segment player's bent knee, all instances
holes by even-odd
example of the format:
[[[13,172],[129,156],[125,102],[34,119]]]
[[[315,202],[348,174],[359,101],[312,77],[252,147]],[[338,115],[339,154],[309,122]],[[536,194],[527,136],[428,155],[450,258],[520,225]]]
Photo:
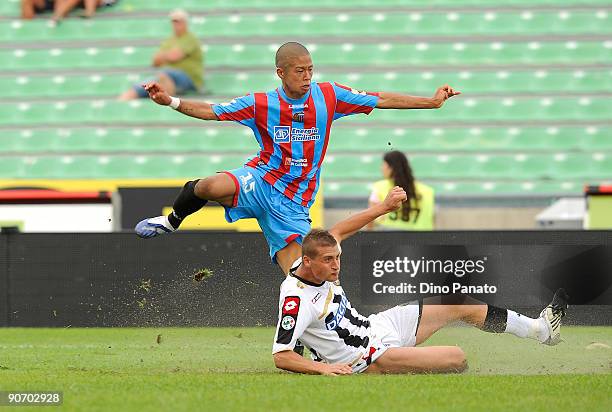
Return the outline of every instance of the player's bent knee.
[[[212,176],[198,180],[194,188],[194,193],[200,198],[208,200],[217,200],[229,196],[233,196],[236,190],[235,184],[233,182],[226,174],[219,174],[218,175]]]

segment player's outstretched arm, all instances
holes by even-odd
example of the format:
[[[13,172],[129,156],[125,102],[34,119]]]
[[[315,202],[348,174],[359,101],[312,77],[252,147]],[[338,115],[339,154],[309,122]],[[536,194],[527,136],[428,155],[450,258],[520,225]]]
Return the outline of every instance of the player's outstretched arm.
[[[350,217],[335,224],[329,231],[336,239],[339,243],[343,240],[351,236],[371,222],[383,215],[398,209],[403,202],[407,200],[407,194],[401,187],[397,186],[391,189],[382,203],[377,203],[362,211]]]
[[[212,108],[211,104],[204,102],[190,101],[181,99],[178,107],[176,110],[186,115],[203,120],[219,120]],[[143,85],[144,88],[148,93],[151,100],[160,105],[167,106],[172,102],[172,98],[157,82],[151,82]]]
[[[383,109],[433,109],[442,107],[445,101],[454,96],[462,94],[448,85],[445,85],[437,89],[433,97],[425,97],[405,95],[397,93],[384,92],[380,92],[376,108]]]
[[[277,368],[297,373],[327,375],[346,375],[352,373],[352,368],[347,364],[329,364],[313,361],[305,358],[290,350],[274,353],[274,363]]]

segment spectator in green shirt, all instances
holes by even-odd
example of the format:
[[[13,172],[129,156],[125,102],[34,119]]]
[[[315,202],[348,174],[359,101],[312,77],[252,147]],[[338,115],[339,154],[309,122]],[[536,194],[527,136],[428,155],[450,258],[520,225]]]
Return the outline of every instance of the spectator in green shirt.
[[[162,42],[161,46],[152,58],[152,65],[161,69],[155,79],[149,79],[144,82],[156,81],[171,95],[181,95],[191,92],[195,92],[201,89],[203,82],[203,62],[200,42],[195,35],[188,31],[188,14],[181,10],[175,10],[170,14],[174,35]],[[119,100],[129,100],[148,97],[148,94],[140,84],[134,86],[119,96]]]
[[[402,208],[379,218],[374,223],[369,225],[369,229],[377,228],[383,230],[398,230],[429,231],[434,229],[434,190],[429,186],[415,180],[410,164],[405,154],[399,151],[391,151],[384,155],[381,170],[385,179],[375,182],[369,201],[371,206],[382,202],[389,190],[395,186],[399,186],[406,192],[408,200],[404,202]]]

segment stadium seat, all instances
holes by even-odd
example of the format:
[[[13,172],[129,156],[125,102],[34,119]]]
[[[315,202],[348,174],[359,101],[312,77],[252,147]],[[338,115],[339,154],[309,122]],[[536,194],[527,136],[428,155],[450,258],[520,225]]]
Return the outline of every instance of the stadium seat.
[[[99,18],[88,20],[69,18],[56,28],[48,27],[46,18],[27,21],[0,18],[0,87],[9,101],[0,104],[0,125],[6,138],[0,139],[0,178],[15,177],[67,178],[126,178],[199,177],[239,166],[259,148],[249,128],[201,122],[143,100],[127,103],[114,102],[114,96],[155,72],[148,66],[159,41],[170,33],[167,11],[178,6],[191,12],[191,28],[202,38],[205,57],[205,92],[218,101],[250,91],[263,91],[279,86],[273,67],[274,54],[282,38],[308,36],[317,81],[338,81],[361,90],[392,91],[429,95],[444,82],[455,86],[465,94],[435,111],[375,111],[371,116],[352,116],[336,123],[329,144],[322,188],[328,196],[368,196],[370,182],[379,179],[382,156],[391,149],[407,152],[416,176],[433,185],[439,194],[458,196],[468,194],[490,196],[580,193],[583,185],[612,177],[612,131],[604,125],[609,120],[612,102],[603,91],[612,89],[611,42],[604,37],[612,32],[606,0],[508,0],[507,7],[495,9],[488,0],[433,0],[425,5],[417,0],[357,0],[349,7],[339,0],[314,0],[308,4],[295,0],[286,0],[282,14],[275,11],[279,4],[272,0],[203,1],[123,0]],[[19,10],[18,0],[0,1],[0,16],[16,16]]]
[[[607,42],[581,40],[564,42],[486,42],[478,41],[461,43],[453,42],[436,42],[361,44],[332,44],[320,43],[308,44],[317,67],[332,67],[356,65],[394,67],[401,68],[428,65],[461,65],[556,64],[570,63],[576,64],[600,63],[610,60],[610,50]],[[0,58],[5,62],[0,71],[27,69],[61,69],[88,68],[96,70],[107,68],[133,68],[143,70],[148,66],[155,47],[145,46],[105,47],[86,45],[80,47],[72,45],[68,47],[55,47],[42,49],[14,48],[0,50]],[[206,67],[268,68],[273,74],[272,65],[277,44],[257,43],[211,44],[206,42],[204,46]],[[447,73],[443,78],[450,78]]]
[[[376,179],[380,174],[379,168],[380,166],[380,160],[372,156],[361,156],[357,158],[353,156],[327,155],[325,164],[323,165],[322,172],[324,177],[331,176],[336,179]]]
[[[316,77],[322,81],[335,81],[367,90],[391,90],[415,94],[429,94],[443,83],[461,85],[462,92],[467,94],[480,93],[518,93],[523,92],[538,93],[547,93],[557,91],[560,83],[566,85],[568,91],[582,92],[586,93],[612,87],[612,72],[599,69],[579,71],[580,77],[576,77],[573,71],[558,71],[554,73],[539,71],[534,73],[522,72],[478,72],[474,73],[464,72],[457,74],[442,72],[404,73],[398,72],[350,74],[334,74],[318,73]],[[85,96],[102,97],[116,96],[134,84],[154,76],[153,71],[144,73],[69,75],[59,75],[52,73],[45,75],[37,75],[0,76],[0,86],[11,98],[53,97],[64,98]],[[251,90],[258,91],[270,90],[278,87],[279,80],[275,73],[269,72],[224,71],[208,73],[206,77],[206,89],[212,94],[230,96],[242,95]]]
[[[327,182],[323,180],[319,190],[327,197],[343,197],[366,198],[368,197],[371,191],[371,183],[361,182],[353,182],[333,181]]]
[[[0,176],[3,178],[21,178],[26,176],[25,164],[24,163],[23,158],[10,156],[11,157],[2,157],[0,161]]]
[[[363,127],[354,128],[341,125],[333,128],[328,148],[329,154],[356,153],[374,153],[382,159],[382,153],[391,150],[402,150],[408,155],[424,152],[484,152],[492,153],[505,152],[529,152],[612,151],[612,132],[607,128],[591,126],[585,127],[550,126],[508,127],[427,127],[423,128],[406,126],[393,128]],[[186,153],[200,152],[205,153],[255,153],[259,148],[250,129],[242,127],[199,127],[177,125],[171,128],[153,127],[93,127],[18,129],[5,129],[4,133],[7,138],[0,140],[0,151],[18,153],[37,153],[54,152],[65,153],[86,151],[102,153],[128,151],[155,153],[179,152]]]
[[[401,122],[453,120],[458,121],[479,121],[488,120],[495,121],[548,120],[577,119],[588,120],[605,119],[610,108],[611,99],[604,97],[596,97],[588,98],[589,105],[581,105],[581,97],[536,98],[524,97],[509,99],[501,99],[487,97],[479,98],[466,97],[452,101],[447,102],[442,109],[435,111],[428,110],[405,112],[389,110],[385,111],[377,111],[369,116],[354,116],[353,122],[378,122],[383,121],[396,123]],[[340,122],[348,121],[344,119]]]
[[[520,32],[530,34],[542,32],[542,26],[551,34],[577,34],[610,33],[608,14],[599,13],[595,10],[574,10],[561,13],[555,10],[539,10],[531,13],[531,18],[525,20],[523,11],[464,11],[440,12],[427,10],[419,12],[397,13],[392,10],[366,14],[353,12],[322,13],[315,10],[311,13],[285,13],[278,15],[267,13],[230,13],[195,16],[191,19],[190,29],[198,36],[240,37],[251,36],[298,36],[307,31],[312,36],[349,36],[368,35],[373,36],[390,35],[429,36],[478,34],[483,35],[500,35]],[[89,21],[67,20],[60,27],[50,28],[42,21],[20,22],[0,21],[0,32],[6,39],[24,41],[38,39],[43,32],[47,40],[87,40],[136,38],[140,39],[159,38],[160,34],[169,33],[170,29],[165,16],[152,16],[138,18],[124,17],[120,25],[113,19],[93,19]]]

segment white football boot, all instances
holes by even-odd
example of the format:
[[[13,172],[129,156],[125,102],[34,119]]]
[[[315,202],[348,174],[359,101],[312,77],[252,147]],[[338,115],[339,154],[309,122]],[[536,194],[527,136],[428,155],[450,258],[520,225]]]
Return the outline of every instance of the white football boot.
[[[549,333],[549,337],[541,343],[552,346],[561,342],[560,332],[561,320],[565,315],[568,307],[568,303],[569,298],[564,289],[558,289],[555,293],[552,302],[541,312],[540,316],[546,323]]]

